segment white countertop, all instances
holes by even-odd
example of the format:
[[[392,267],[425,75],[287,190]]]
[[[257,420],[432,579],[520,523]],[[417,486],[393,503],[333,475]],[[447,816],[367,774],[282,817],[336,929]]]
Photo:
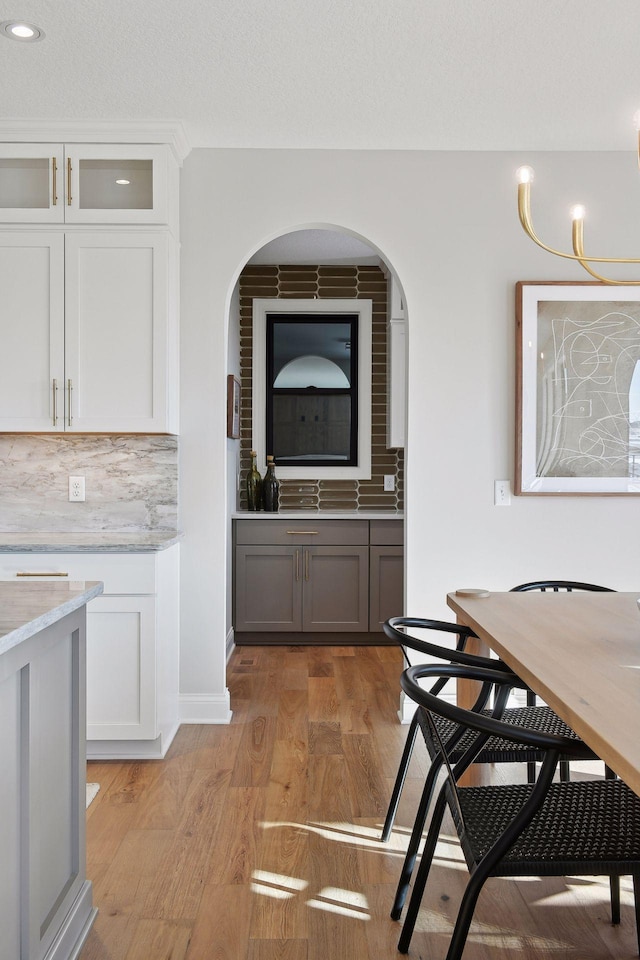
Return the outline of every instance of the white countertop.
[[[404,513],[400,511],[386,510],[351,510],[333,511],[313,509],[314,510],[294,510],[270,512],[264,511],[234,511],[231,519],[268,520],[272,519],[297,520],[303,520],[311,518],[315,520],[334,520],[338,519],[353,520],[404,520]]]
[[[79,553],[84,552],[99,553],[103,552],[124,553],[128,552],[135,553],[157,552],[167,548],[178,542],[182,537],[181,532],[169,530],[133,532],[98,531],[77,533],[69,532],[0,532],[0,553],[32,552],[37,553]]]
[[[70,582],[58,583],[44,582],[32,583],[0,582],[0,655],[76,610],[103,592],[103,584],[99,582]]]

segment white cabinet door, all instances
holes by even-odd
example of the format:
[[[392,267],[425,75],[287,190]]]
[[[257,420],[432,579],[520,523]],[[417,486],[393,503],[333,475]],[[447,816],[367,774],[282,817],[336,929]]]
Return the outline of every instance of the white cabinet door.
[[[156,702],[155,605],[155,598],[148,596],[101,596],[90,602],[87,609],[87,740],[104,740],[153,739],[158,735]]]
[[[64,239],[62,233],[16,233],[2,232],[0,240],[0,429],[10,431],[50,431],[63,429],[64,343]]]
[[[165,432],[167,428],[167,404],[168,238],[165,232],[118,232],[111,233],[74,233],[66,235],[65,291],[66,295],[65,429],[79,431]]]
[[[115,144],[65,144],[65,222],[70,223],[166,223],[168,219],[168,148],[163,145]]]
[[[37,223],[64,222],[64,202],[62,172],[63,166],[63,145],[46,143],[30,144],[0,144],[0,222]]]

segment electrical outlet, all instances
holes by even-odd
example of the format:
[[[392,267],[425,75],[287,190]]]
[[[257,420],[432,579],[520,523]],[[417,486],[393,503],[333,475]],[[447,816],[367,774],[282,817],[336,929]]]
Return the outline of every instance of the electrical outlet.
[[[69,476],[69,483],[68,498],[70,502],[85,502],[85,476]]]
[[[383,488],[385,492],[394,492],[395,488],[395,479],[394,475],[383,475],[384,479],[384,488]]]
[[[510,480],[494,480],[494,505],[499,506],[511,506],[511,495]]]

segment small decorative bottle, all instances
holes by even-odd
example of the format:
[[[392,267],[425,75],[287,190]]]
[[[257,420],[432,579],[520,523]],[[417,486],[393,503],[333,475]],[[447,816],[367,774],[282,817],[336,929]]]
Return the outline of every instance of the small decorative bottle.
[[[247,476],[246,487],[248,506],[248,510],[253,512],[260,511],[262,504],[262,479],[258,471],[256,461],[257,455],[256,451],[251,450],[251,468]]]
[[[265,512],[277,512],[279,508],[279,482],[275,474],[275,465],[273,456],[267,456],[267,468],[265,476],[262,482],[263,504]]]

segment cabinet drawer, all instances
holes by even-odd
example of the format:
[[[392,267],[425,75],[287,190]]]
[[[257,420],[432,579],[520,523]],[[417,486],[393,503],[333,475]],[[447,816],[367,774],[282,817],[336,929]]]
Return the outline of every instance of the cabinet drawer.
[[[404,542],[404,524],[403,520],[370,520],[370,545],[402,545]]]
[[[311,517],[303,520],[279,520],[261,519],[236,521],[236,544],[261,544],[284,545],[306,544],[317,545],[368,545],[369,525],[367,520],[318,520]]]
[[[0,580],[14,580],[20,573],[35,574],[64,574],[64,577],[56,575],[55,580],[67,580],[104,581],[104,594],[154,594],[156,590],[156,575],[155,554],[55,554],[0,554]]]

